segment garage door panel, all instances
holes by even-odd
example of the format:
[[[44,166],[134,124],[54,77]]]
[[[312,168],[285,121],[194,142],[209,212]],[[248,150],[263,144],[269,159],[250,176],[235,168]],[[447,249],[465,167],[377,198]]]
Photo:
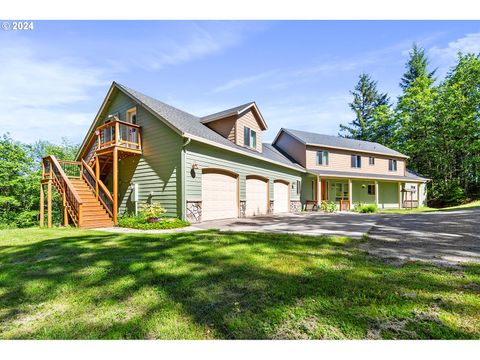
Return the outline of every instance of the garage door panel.
[[[263,180],[255,178],[251,178],[246,180],[246,216],[252,216],[263,215],[267,213],[268,205],[268,181]]]
[[[289,185],[285,183],[281,182],[275,182],[274,185],[274,213],[284,213],[289,212]]]
[[[212,172],[202,174],[202,220],[208,220],[232,218],[238,217],[238,207],[237,178],[223,173],[218,173]]]

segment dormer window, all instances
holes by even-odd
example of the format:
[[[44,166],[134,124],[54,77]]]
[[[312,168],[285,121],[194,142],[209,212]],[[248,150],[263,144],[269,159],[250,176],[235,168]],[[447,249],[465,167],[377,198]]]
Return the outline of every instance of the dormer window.
[[[256,132],[253,130],[247,127],[244,127],[244,145],[252,148],[256,148]]]
[[[135,124],[137,123],[136,116],[136,107],[135,107],[128,110],[127,111],[126,121],[130,123]]]

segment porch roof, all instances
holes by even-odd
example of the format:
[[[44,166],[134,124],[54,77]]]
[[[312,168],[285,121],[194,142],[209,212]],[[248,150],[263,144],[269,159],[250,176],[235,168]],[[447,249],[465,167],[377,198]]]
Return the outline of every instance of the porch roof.
[[[425,182],[430,179],[418,175],[408,170],[406,172],[406,176],[377,174],[340,171],[312,169],[306,169],[309,173],[323,177],[359,179],[384,180],[400,181],[409,182]]]

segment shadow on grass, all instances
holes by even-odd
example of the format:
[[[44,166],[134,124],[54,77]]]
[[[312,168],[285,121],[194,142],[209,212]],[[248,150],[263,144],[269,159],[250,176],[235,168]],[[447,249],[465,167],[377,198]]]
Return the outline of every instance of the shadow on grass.
[[[416,264],[395,268],[369,258],[342,239],[257,233],[218,233],[214,231],[163,235],[114,234],[72,231],[67,234],[32,243],[0,246],[0,310],[0,338],[225,338],[229,339],[306,338],[364,338],[368,336],[392,338],[474,338],[479,336],[478,328],[469,331],[440,320],[437,313],[431,318],[415,319],[415,310],[442,311],[469,315],[479,313],[475,303],[454,296],[461,288],[467,296],[474,296],[477,289],[465,287],[473,276],[478,281],[480,271],[478,267],[465,268],[468,279],[448,270]],[[57,308],[63,299],[69,305],[60,312]],[[390,326],[390,321],[399,321],[403,326]]]

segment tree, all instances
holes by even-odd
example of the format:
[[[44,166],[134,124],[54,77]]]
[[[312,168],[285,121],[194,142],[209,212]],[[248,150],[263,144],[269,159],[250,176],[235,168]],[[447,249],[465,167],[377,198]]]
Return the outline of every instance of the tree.
[[[404,91],[409,88],[416,79],[424,76],[432,80],[432,82],[435,81],[434,76],[436,69],[430,72],[427,69],[429,62],[427,57],[423,48],[419,47],[414,43],[411,51],[409,54],[409,59],[405,66],[406,67],[406,71],[401,79],[400,86]]]
[[[352,110],[355,114],[355,119],[347,125],[340,125],[340,131],[339,135],[348,138],[370,141],[372,138],[372,122],[377,109],[382,106],[390,106],[387,94],[380,93],[377,89],[377,83],[367,74],[364,73],[359,76],[359,80],[353,91],[349,92],[353,95],[353,101],[349,105]]]

